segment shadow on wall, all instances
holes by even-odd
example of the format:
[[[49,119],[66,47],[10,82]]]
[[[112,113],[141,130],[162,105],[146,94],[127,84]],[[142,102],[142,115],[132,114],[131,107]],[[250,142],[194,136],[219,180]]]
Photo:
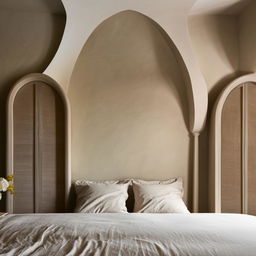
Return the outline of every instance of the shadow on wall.
[[[187,95],[189,86],[184,86],[184,85],[190,81],[189,75],[187,69],[183,60],[179,52],[174,44],[166,32],[162,29],[160,25],[159,25],[151,19],[143,15],[147,19],[148,19],[154,27],[161,33],[162,37],[165,41],[167,46],[169,47],[169,51],[172,55],[171,57],[172,61],[169,59],[165,60],[168,62],[164,63],[163,64],[161,56],[163,55],[163,50],[158,47],[158,42],[156,37],[154,33],[152,33],[152,40],[156,57],[158,59],[158,63],[162,63],[162,64],[160,70],[163,76],[170,85],[173,85],[173,92],[178,102],[182,109],[183,113],[184,123],[185,121],[188,131],[189,129],[189,120],[188,101],[189,97]],[[176,86],[182,84],[183,86]],[[187,96],[187,100],[186,99]]]
[[[239,25],[240,31],[239,35],[240,49],[240,70],[247,73],[256,72],[256,32],[255,34],[256,26],[256,15],[255,17],[256,9],[256,1],[252,0],[251,2],[241,14],[239,17]]]
[[[190,160],[191,153],[188,126],[188,104],[186,86],[182,68],[178,62],[182,62],[173,43],[160,26],[146,16],[134,11],[123,11],[107,19],[96,28],[85,44],[76,63],[68,90],[72,113],[72,179],[84,178],[96,180],[129,178],[164,179],[176,176],[182,176],[185,180],[186,193],[188,190],[187,178],[193,169]]]
[[[13,0],[11,1],[5,1],[0,3],[0,35],[1,39],[0,56],[0,65],[1,69],[0,84],[0,164],[1,168],[0,172],[0,176],[5,176],[5,159],[6,131],[5,127],[6,121],[6,107],[7,97],[11,88],[17,80],[28,73],[39,72],[43,72],[46,68],[53,58],[58,48],[63,35],[66,21],[66,17],[64,8],[60,0],[48,1],[41,0],[31,1],[23,1]],[[4,200],[0,200],[0,212],[3,208]]]
[[[238,17],[234,15],[209,15],[207,16],[193,16],[189,18],[188,24],[194,52],[200,65],[201,71],[206,81],[208,88],[209,96],[208,114],[205,128],[201,133],[199,138],[200,160],[200,205],[199,207],[201,211],[208,212],[208,143],[210,123],[210,116],[215,102],[220,93],[226,85],[239,75],[238,71],[239,69],[239,32],[237,24]]]

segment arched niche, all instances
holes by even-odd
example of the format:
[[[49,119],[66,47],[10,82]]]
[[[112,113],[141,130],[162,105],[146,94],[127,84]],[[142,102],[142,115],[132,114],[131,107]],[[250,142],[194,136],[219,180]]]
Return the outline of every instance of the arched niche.
[[[80,53],[85,43],[96,28],[105,20],[118,13],[128,10],[138,12],[153,20],[160,25],[172,40],[179,52],[186,66],[187,71],[189,75],[187,78],[187,87],[189,102],[189,117],[190,131],[198,136],[198,134],[203,129],[206,118],[208,103],[208,92],[206,84],[199,67],[192,48],[187,22],[188,14],[196,0],[178,1],[169,1],[161,0],[157,1],[151,0],[138,1],[114,0],[96,2],[92,3],[86,0],[78,0],[72,4],[67,0],[62,0],[67,14],[67,23],[62,42],[55,57],[45,72],[47,74],[53,77],[67,90],[69,85],[74,67]],[[170,16],[170,9],[172,14]]]
[[[68,88],[68,96],[70,100],[72,112],[72,179],[84,178],[96,180],[130,178],[163,179],[178,176],[183,177],[185,185],[185,199],[190,205],[192,192],[192,171],[193,165],[192,160],[193,154],[191,137],[189,131],[189,113],[187,88],[185,81],[187,79],[185,66],[176,48],[171,40],[159,25],[147,17],[135,11],[123,11],[107,19],[96,28],[87,41],[81,51],[74,68]]]
[[[241,77],[229,84],[223,91],[216,102],[214,110],[212,114],[210,151],[211,149],[210,164],[210,203],[211,211],[216,212],[227,212],[256,214],[256,170],[256,164],[255,157],[256,149],[255,145],[256,139],[256,74],[250,74]]]
[[[7,202],[7,212],[13,213],[64,212],[66,207],[70,185],[70,111],[68,101],[62,89],[53,79],[46,75],[34,73],[26,76],[20,79],[14,86],[9,95],[7,107],[7,175],[14,175],[15,195],[8,195]]]

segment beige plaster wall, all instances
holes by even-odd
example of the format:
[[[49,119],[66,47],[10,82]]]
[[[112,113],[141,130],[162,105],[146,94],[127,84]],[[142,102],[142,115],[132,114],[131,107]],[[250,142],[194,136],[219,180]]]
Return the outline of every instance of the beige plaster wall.
[[[240,70],[247,73],[250,72],[256,72],[256,14],[256,1],[251,1],[251,2],[247,7],[241,14],[239,17],[239,34],[240,54]]]
[[[205,83],[193,54],[187,26],[187,17],[192,7],[196,0],[189,0],[183,1],[175,0],[171,1],[161,0],[156,1],[154,0],[114,0],[102,1],[80,0],[73,1],[67,0],[62,0],[67,14],[67,23],[61,44],[55,57],[47,68],[44,73],[52,77],[67,90],[70,82],[71,76],[73,70],[79,54],[86,41],[98,25],[108,18],[122,11],[130,10],[138,12],[145,15],[153,20],[163,28],[173,41],[178,49],[186,68],[187,74],[187,84],[189,103],[189,120],[191,132],[199,132],[204,125],[207,109],[207,89]]]
[[[219,94],[224,87],[238,75],[239,67],[239,42],[238,37],[239,33],[238,20],[237,16],[231,15],[206,15],[204,16],[191,16],[189,19],[189,29],[194,50],[195,55],[197,59],[208,88],[209,105],[208,110],[208,116],[205,129],[203,131],[200,136],[200,193],[200,210],[204,212],[208,210],[208,185],[210,181],[208,179],[208,158],[208,148],[210,116],[215,102]]]
[[[188,186],[187,181],[192,169],[190,158],[191,151],[189,134],[186,126],[187,120],[186,90],[181,72],[171,42],[157,24],[139,13],[126,11],[113,16],[108,19],[95,30],[83,48],[77,61],[69,86],[68,95],[71,104],[72,122],[72,179],[84,178],[96,180],[125,178],[166,179],[171,177],[180,176],[184,178],[187,198]]]
[[[201,71],[204,77],[210,94],[222,80],[234,74],[239,68],[239,47],[238,34],[239,34],[237,17],[233,15],[210,15],[206,16],[191,16],[189,19],[189,26],[191,39],[195,54],[198,60]]]

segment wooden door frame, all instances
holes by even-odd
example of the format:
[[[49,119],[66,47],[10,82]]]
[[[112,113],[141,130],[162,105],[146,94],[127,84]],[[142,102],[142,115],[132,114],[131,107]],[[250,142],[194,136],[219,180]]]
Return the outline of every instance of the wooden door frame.
[[[209,145],[210,145],[209,178],[209,192],[210,212],[220,213],[222,212],[221,205],[221,145],[221,127],[222,111],[226,100],[233,90],[240,87],[247,83],[256,83],[256,74],[254,73],[239,77],[229,84],[224,89],[221,93],[216,102],[211,116],[210,142]]]
[[[54,80],[50,77],[44,74],[38,73],[33,73],[23,77],[16,82],[10,93],[8,97],[7,104],[7,133],[6,154],[7,158],[6,159],[7,175],[13,175],[14,171],[13,168],[14,132],[13,123],[14,125],[13,114],[13,109],[15,98],[20,89],[24,86],[30,82],[44,82],[53,88],[59,94],[64,105],[65,115],[65,169],[65,205],[67,210],[69,194],[71,185],[71,116],[70,105],[67,97],[64,91],[60,85]],[[7,194],[6,208],[8,213],[13,213],[13,196],[8,193]]]

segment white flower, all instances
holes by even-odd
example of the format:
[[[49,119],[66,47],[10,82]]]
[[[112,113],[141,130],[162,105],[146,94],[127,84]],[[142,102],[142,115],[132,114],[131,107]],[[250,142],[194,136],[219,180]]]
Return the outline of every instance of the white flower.
[[[3,192],[7,191],[8,187],[9,187],[9,183],[6,179],[2,178],[0,178],[0,191],[4,191]],[[0,198],[1,200],[1,195]]]

